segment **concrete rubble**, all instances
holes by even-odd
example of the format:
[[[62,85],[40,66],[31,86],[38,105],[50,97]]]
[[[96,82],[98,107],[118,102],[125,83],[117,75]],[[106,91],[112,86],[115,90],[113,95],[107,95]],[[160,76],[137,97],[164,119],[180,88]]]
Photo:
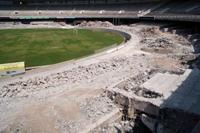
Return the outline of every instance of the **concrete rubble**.
[[[130,64],[134,62],[133,57],[128,59],[124,58],[114,58],[110,60],[96,64],[92,64],[88,66],[79,66],[70,70],[60,72],[43,77],[36,77],[32,79],[29,79],[24,81],[20,81],[12,83],[5,85],[1,88],[0,95],[2,97],[28,96],[28,93],[40,89],[47,89],[51,87],[58,86],[61,84],[67,83],[69,84],[78,82],[83,80],[89,82],[92,78],[110,71],[114,71],[121,68],[125,67],[128,64]],[[29,91],[28,92],[26,95],[25,91]]]
[[[78,25],[81,27],[110,27],[115,26],[113,24],[108,21],[103,21],[105,22],[99,21],[83,21]]]

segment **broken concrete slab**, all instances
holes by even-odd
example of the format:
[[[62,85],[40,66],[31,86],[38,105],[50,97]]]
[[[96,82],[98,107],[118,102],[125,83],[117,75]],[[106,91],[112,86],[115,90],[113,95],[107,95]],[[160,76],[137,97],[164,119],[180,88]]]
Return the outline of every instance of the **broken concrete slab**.
[[[168,133],[175,132],[178,130],[182,133],[187,133],[191,131],[200,119],[200,107],[198,106],[200,101],[200,92],[199,88],[200,84],[199,80],[200,78],[200,70],[196,69],[190,70],[192,69],[187,69],[184,74],[180,76],[176,82],[178,83],[179,81],[179,85],[174,87],[176,87],[171,94],[166,96],[164,93],[164,99],[162,103],[159,107],[159,123],[160,125],[164,125],[163,129],[165,130],[163,131],[170,130],[166,132]],[[151,128],[151,126],[147,121],[147,119],[143,118],[144,123]],[[169,86],[168,91],[172,90],[173,86]],[[162,91],[163,90],[156,89],[161,93]],[[151,99],[148,100],[151,102]]]
[[[170,90],[168,90],[170,85],[172,85],[177,79],[178,81],[179,76],[177,75],[176,75],[172,74],[174,75],[158,73],[156,75],[142,85],[141,84],[141,88],[144,88],[152,91],[155,92],[162,94]]]
[[[117,88],[113,88],[108,90],[107,91],[107,96],[111,98],[113,101],[119,105],[123,106],[121,107],[126,107],[127,111],[129,111],[128,114],[129,114],[134,114],[134,110],[138,110],[142,112],[156,116],[160,115],[159,114],[159,108],[152,103],[148,101],[150,100],[148,98],[140,97],[136,95],[131,95],[125,91],[123,90],[121,90]],[[155,98],[154,100],[156,100]],[[131,116],[133,115],[129,115]]]
[[[164,96],[165,99],[167,99],[183,82],[188,76],[190,74],[191,70],[189,69],[187,69],[183,75],[179,75],[166,73],[162,74],[164,73],[158,73],[153,77],[149,80],[145,82],[145,83],[141,85],[141,87],[146,89],[160,94]]]

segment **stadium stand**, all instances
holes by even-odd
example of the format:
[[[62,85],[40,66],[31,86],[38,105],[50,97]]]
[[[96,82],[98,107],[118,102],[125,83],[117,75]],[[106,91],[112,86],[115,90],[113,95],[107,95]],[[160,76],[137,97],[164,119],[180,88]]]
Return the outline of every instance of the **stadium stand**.
[[[107,4],[103,3],[101,5],[98,1],[97,4],[93,4],[92,6],[88,6],[88,4],[70,5],[71,6],[63,5],[48,5],[50,4],[39,5],[39,3],[35,4],[36,3],[29,3],[28,5],[24,6],[13,6],[11,7],[1,6],[1,11],[0,16],[3,17],[16,17],[30,16],[57,17],[62,17],[66,18],[79,17],[132,17],[137,17],[137,15],[146,11],[158,4],[158,2],[148,2],[144,4],[143,3],[125,4],[127,3],[116,4],[118,3],[113,4],[111,3]]]
[[[200,1],[196,0],[189,0],[187,1],[169,1],[164,3],[159,7],[153,10],[148,14],[147,13],[146,17],[151,17],[155,19],[153,20],[168,20],[183,21],[187,21],[200,22]]]
[[[155,20],[168,20],[191,21],[200,21],[200,1],[196,0],[180,1],[169,1],[163,0],[165,1],[155,0],[141,0],[143,1],[135,0],[61,0],[57,1],[43,0],[10,0],[6,1],[4,0],[0,2],[0,18],[24,19],[39,18],[53,18],[58,19],[63,18],[61,19],[78,18],[123,18],[138,19],[147,18]]]
[[[187,14],[200,15],[200,1],[197,1],[193,0],[195,1],[189,0],[191,1],[185,1],[181,2],[179,1],[169,2],[166,4],[162,6],[161,6],[158,8],[153,12],[151,13],[158,14],[175,14],[173,13],[178,14]]]

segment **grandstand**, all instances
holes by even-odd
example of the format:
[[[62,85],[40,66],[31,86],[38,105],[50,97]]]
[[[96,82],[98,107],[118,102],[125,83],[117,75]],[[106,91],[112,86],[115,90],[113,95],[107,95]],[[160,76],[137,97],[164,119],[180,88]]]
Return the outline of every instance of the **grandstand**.
[[[29,19],[33,18],[35,19],[40,18],[38,19],[44,18],[42,19],[49,18],[60,19],[83,18],[116,18],[141,19],[146,18],[154,20],[154,19],[161,20],[171,20],[194,21],[200,21],[200,5],[199,1],[195,0],[185,1],[180,1],[182,2],[176,1],[144,0],[140,1],[130,0],[75,0],[65,0],[55,1],[45,0],[41,1],[37,0],[10,0],[8,1],[4,0],[0,2],[0,15],[1,19],[9,18],[16,19]],[[179,8],[177,9],[177,5]]]
[[[163,3],[163,4],[154,10],[147,14],[147,17],[153,17],[154,19],[161,20],[170,20],[187,21],[192,21],[199,22],[200,20],[200,1],[196,0],[190,0],[188,1],[171,1]]]
[[[180,3],[180,1],[175,2],[177,1],[173,2],[171,2],[159,7],[159,8],[156,9],[155,13],[162,14],[174,14],[172,13],[179,14],[191,14],[200,15],[200,1],[184,1]],[[178,7],[180,8],[177,8]]]
[[[82,5],[86,4],[84,5],[93,4],[111,4],[132,3],[143,3],[157,1],[161,1],[159,0],[141,0],[143,1],[137,0],[59,0],[55,1],[49,0],[2,0],[0,4],[1,5],[18,6],[30,6],[47,5],[55,6],[62,5],[78,5],[82,4]]]

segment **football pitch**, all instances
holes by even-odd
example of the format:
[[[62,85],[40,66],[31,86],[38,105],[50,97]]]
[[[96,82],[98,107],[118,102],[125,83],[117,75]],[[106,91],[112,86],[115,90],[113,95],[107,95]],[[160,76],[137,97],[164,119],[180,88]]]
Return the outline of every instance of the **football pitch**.
[[[73,59],[75,59],[95,53],[95,51],[109,46],[114,44],[118,45],[124,41],[124,37],[118,33],[108,32],[102,30],[84,29],[6,29],[4,30],[0,30],[0,64],[5,63],[19,62],[24,61],[27,67],[33,66],[37,66],[53,64]]]

